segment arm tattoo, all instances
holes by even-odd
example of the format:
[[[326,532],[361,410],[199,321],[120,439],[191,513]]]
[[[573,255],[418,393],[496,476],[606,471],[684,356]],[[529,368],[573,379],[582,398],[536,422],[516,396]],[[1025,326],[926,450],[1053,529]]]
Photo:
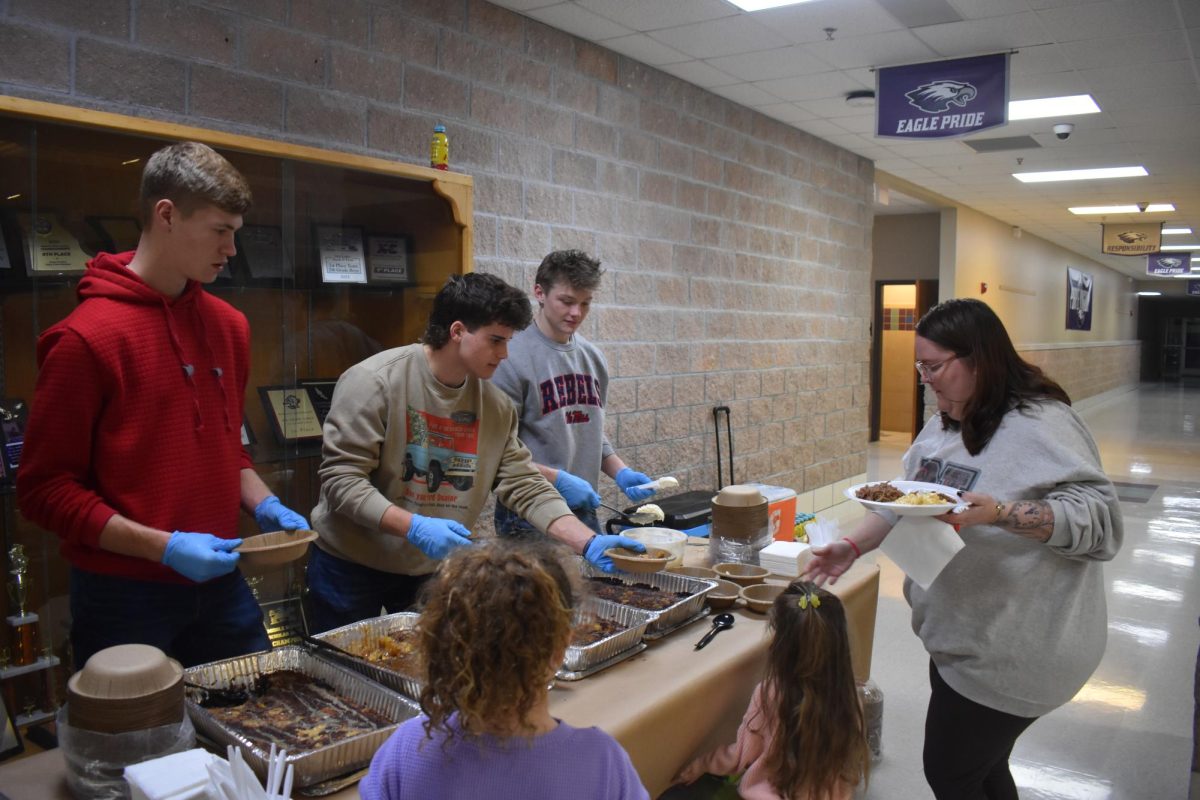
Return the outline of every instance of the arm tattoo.
[[[1018,535],[1041,542],[1047,541],[1053,532],[1054,524],[1053,510],[1046,501],[1014,501],[1009,504],[1009,512],[995,523],[1012,531]]]

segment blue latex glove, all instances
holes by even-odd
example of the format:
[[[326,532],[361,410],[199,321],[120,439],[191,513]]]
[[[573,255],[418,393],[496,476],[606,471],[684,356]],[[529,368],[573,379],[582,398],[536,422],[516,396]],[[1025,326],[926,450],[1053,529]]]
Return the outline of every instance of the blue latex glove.
[[[560,494],[571,509],[594,509],[598,507],[600,502],[600,497],[587,481],[564,470],[560,469],[554,483],[554,487]]]
[[[585,559],[605,572],[612,573],[615,569],[610,557],[606,555],[605,551],[612,548],[623,547],[640,553],[645,551],[645,545],[633,539],[618,535],[596,535],[589,542],[583,554]]]
[[[175,531],[171,535],[162,557],[162,563],[191,580],[198,582],[204,582],[231,572],[236,568],[240,555],[231,551],[242,543],[242,539],[224,539],[205,533]]]
[[[617,473],[614,480],[631,502],[639,502],[649,498],[655,494],[655,490],[651,488],[633,488],[653,481],[646,474],[635,471],[629,467],[625,467]]]
[[[270,495],[260,502],[254,511],[256,521],[262,531],[267,532],[282,530],[309,530],[309,526],[304,517],[283,505],[276,496]]]
[[[456,521],[413,514],[407,535],[407,539],[429,558],[437,560],[444,558],[457,547],[470,545],[471,531]]]

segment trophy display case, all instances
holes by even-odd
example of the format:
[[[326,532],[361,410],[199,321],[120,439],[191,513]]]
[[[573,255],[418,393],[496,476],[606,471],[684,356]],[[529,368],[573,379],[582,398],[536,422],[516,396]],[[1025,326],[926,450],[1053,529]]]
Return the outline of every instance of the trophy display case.
[[[172,141],[197,140],[213,146],[248,178],[254,201],[236,238],[238,253],[208,290],[246,314],[251,330],[251,371],[246,391],[242,438],[262,477],[283,503],[308,517],[317,500],[321,429],[336,380],[345,369],[377,351],[417,341],[433,297],[448,276],[471,271],[472,179],[468,176],[364,156],[10,97],[0,97],[0,453],[1,540],[7,582],[0,631],[0,685],[22,724],[52,714],[67,675],[68,567],[58,554],[58,538],[21,518],[12,488],[19,461],[24,413],[35,401],[37,336],[76,307],[76,288],[88,258],[97,253],[135,249],[140,231],[137,198],[142,168],[151,153]],[[285,641],[287,627],[295,628],[301,565],[248,575],[259,600],[282,627],[271,638]],[[243,514],[243,535],[257,533],[253,519]]]

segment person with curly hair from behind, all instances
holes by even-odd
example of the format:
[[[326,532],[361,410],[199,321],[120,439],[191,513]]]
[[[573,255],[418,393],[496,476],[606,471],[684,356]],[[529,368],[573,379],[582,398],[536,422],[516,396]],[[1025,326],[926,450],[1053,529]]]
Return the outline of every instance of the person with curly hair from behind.
[[[691,761],[677,776],[678,783],[691,784],[706,773],[736,777],[738,796],[747,800],[849,800],[869,770],[869,755],[865,732],[865,723],[852,670],[847,622],[842,603],[836,596],[807,582],[794,581],[776,598],[769,617],[773,633],[764,680],[756,687],[734,742]],[[682,797],[687,790],[673,789],[666,797]]]
[[[427,587],[418,632],[427,665],[427,679],[420,700],[424,715],[406,721],[377,753],[359,789],[363,800],[432,800],[473,797],[534,799],[619,800],[649,798],[627,754],[615,740],[597,728],[575,728],[551,716],[548,704],[549,686],[563,658],[572,633],[574,590],[563,561],[570,556],[561,545],[548,542],[491,542],[452,551]]]

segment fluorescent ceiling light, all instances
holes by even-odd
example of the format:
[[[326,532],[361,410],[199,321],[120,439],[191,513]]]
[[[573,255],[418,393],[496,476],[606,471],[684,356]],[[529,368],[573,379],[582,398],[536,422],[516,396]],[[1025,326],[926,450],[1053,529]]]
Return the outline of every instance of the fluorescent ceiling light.
[[[1018,120],[1097,113],[1101,110],[1089,94],[1011,101],[1008,106],[1008,121]]]
[[[1180,227],[1178,228],[1163,228],[1161,232],[1164,235],[1184,235],[1193,233],[1191,227]]]
[[[1123,167],[1097,168],[1035,172],[1013,173],[1013,177],[1025,183],[1033,183],[1063,181],[1135,177],[1149,175],[1143,165]]]
[[[751,12],[808,2],[811,0],[728,0],[734,5],[746,11]]]
[[[1160,251],[1191,251],[1200,250],[1200,244],[1189,244],[1187,245],[1165,245],[1160,247]]]
[[[1161,296],[1161,292],[1153,291],[1139,291],[1136,296]]]
[[[1136,204],[1128,204],[1126,205],[1071,207],[1068,209],[1071,213],[1079,215],[1096,214],[1134,214],[1143,213]],[[1150,204],[1145,208],[1144,213],[1173,212],[1176,208],[1171,204]]]

